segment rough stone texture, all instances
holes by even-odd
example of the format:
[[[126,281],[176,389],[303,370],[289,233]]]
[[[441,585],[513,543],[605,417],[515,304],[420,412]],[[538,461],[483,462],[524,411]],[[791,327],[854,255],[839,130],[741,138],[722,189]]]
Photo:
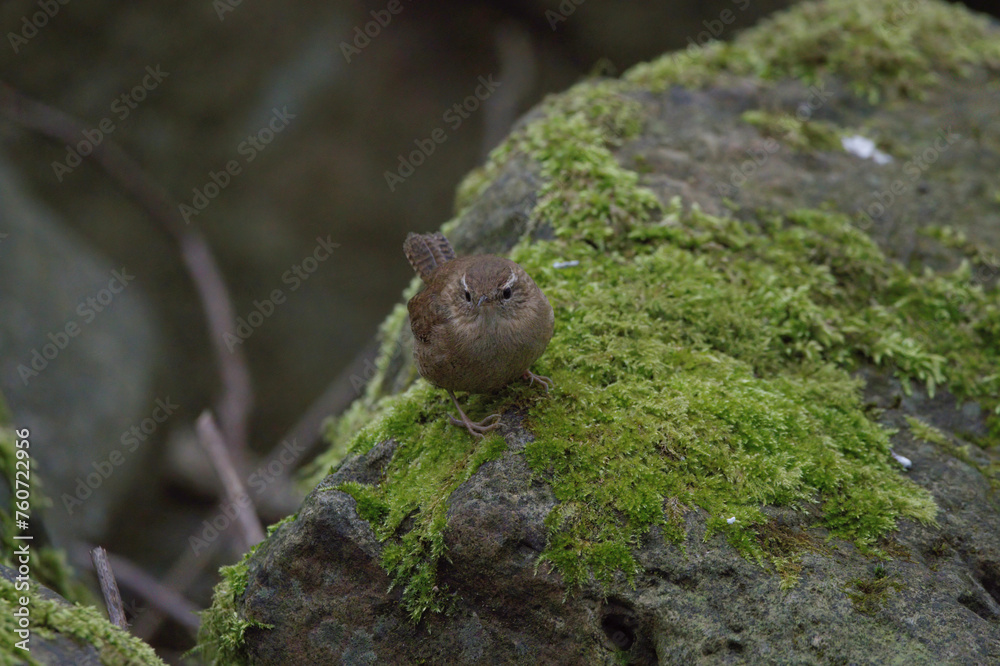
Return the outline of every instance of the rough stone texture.
[[[879,201],[875,193],[888,193],[895,182],[903,188],[882,214],[860,222],[887,253],[905,263],[915,259],[925,260],[934,243],[919,237],[913,219],[922,225],[949,224],[965,230],[978,245],[1000,248],[1000,211],[993,197],[1000,165],[1000,128],[995,119],[1000,90],[989,74],[982,73],[967,81],[949,80],[927,91],[925,100],[870,106],[836,80],[812,86],[790,81],[771,87],[740,79],[728,87],[693,90],[678,88],[642,100],[649,114],[643,136],[624,146],[617,156],[626,167],[647,172],[642,182],[666,201],[675,194],[715,215],[725,212],[722,195],[733,201],[747,215],[760,208],[783,210],[827,204],[848,213],[863,212]],[[881,165],[840,150],[795,149],[779,132],[773,137],[780,147],[769,155],[767,135],[740,117],[749,110],[795,116],[802,112],[811,123],[828,122],[840,129],[863,128],[865,135],[891,146],[883,149],[895,158],[891,164]],[[958,140],[934,146],[942,131]]]
[[[415,627],[400,607],[398,589],[386,594],[390,581],[377,562],[382,548],[367,522],[357,516],[354,498],[332,488],[346,481],[375,482],[394,446],[378,446],[362,457],[351,457],[308,496],[295,521],[280,527],[253,557],[243,612],[274,629],[250,629],[246,635],[251,663],[409,663],[422,660],[432,663],[602,663],[612,645],[598,625],[611,607],[592,594],[564,604],[565,589],[559,577],[541,566],[535,573],[535,561],[546,544],[544,518],[556,502],[547,486],[533,480],[520,452],[529,433],[518,427],[516,415],[507,416],[504,432],[510,450],[500,459],[483,465],[479,472],[452,495],[445,538],[450,561],[440,569],[440,581],[455,592],[453,613],[443,616],[432,615]],[[591,632],[596,618],[599,633]]]
[[[889,544],[899,556],[885,565],[886,578],[901,583],[870,616],[857,611],[846,594],[854,580],[872,579],[877,564],[843,540],[824,541],[823,530],[809,530],[814,550],[802,556],[801,583],[783,592],[780,577],[738,556],[719,534],[705,541],[705,516],[699,511],[688,513],[684,549],[666,543],[655,528],[636,553],[644,570],[632,590],[620,580],[606,598],[590,588],[567,595],[558,575],[535,563],[545,544],[544,518],[556,502],[546,485],[533,481],[520,452],[528,433],[520,428],[517,415],[506,415],[502,433],[509,449],[501,459],[483,465],[477,474],[452,494],[445,535],[449,558],[438,573],[456,596],[451,615],[431,615],[414,627],[399,606],[398,589],[386,594],[390,581],[377,562],[381,548],[368,524],[357,516],[354,499],[332,488],[345,481],[375,482],[393,446],[376,447],[365,456],[350,458],[307,498],[297,520],[280,528],[250,560],[250,581],[239,611],[274,628],[248,631],[250,663],[420,663],[615,663],[615,648],[628,649],[630,663],[880,663],[895,657],[902,663],[987,663],[1000,657],[1000,520],[995,493],[979,472],[930,445],[900,436],[896,449],[914,461],[914,480],[931,490],[942,509],[940,525],[932,529],[905,522]],[[897,383],[877,375],[871,381],[881,389],[873,400],[888,408],[886,422],[901,421],[911,399],[942,429],[955,407],[950,396],[903,398]],[[772,515],[789,536],[801,535],[802,516],[788,510],[773,510]],[[976,418],[961,420],[962,425],[982,426]]]
[[[521,427],[518,413],[507,413],[501,431],[509,449],[500,459],[487,463],[451,495],[445,539],[448,554],[438,576],[455,593],[452,611],[411,626],[378,561],[380,545],[350,496],[331,489],[346,480],[375,484],[394,446],[386,442],[361,457],[350,457],[307,498],[296,520],[283,525],[249,560],[249,584],[237,603],[239,615],[274,627],[247,631],[250,663],[615,663],[626,650],[629,663],[823,663],[985,664],[1000,661],[1000,500],[989,479],[968,462],[995,463],[997,453],[971,447],[965,463],[942,446],[913,439],[905,428],[892,439],[895,450],[913,461],[912,479],[931,492],[940,509],[935,527],[906,522],[880,545],[894,557],[884,565],[819,529],[802,530],[804,515],[782,509],[772,509],[774,539],[795,539],[802,553],[799,584],[784,590],[780,576],[738,555],[719,534],[705,540],[706,516],[698,509],[688,512],[684,547],[668,544],[654,528],[635,552],[643,569],[632,587],[618,579],[606,595],[590,587],[567,592],[558,575],[536,562],[546,539],[545,517],[556,501],[547,486],[532,479],[520,451],[531,435]],[[746,215],[760,207],[782,210],[828,204],[847,213],[867,209],[878,193],[901,181],[905,191],[869,229],[889,256],[945,266],[955,258],[919,236],[907,221],[957,225],[979,246],[1000,247],[1000,208],[993,199],[1000,162],[1000,127],[996,122],[996,85],[982,78],[944,82],[924,99],[871,107],[834,80],[818,92],[795,82],[769,87],[744,79],[702,91],[676,89],[637,96],[648,118],[643,134],[618,150],[621,163],[644,174],[642,181],[664,201],[677,194],[711,212],[723,212],[725,195]],[[810,115],[841,128],[861,128],[884,139],[895,162],[883,166],[839,150],[793,149],[789,144],[755,163],[768,140],[740,115],[751,108],[793,114],[811,98],[822,100]],[[866,395],[887,426],[902,427],[910,414],[961,440],[986,433],[982,411],[940,390],[933,399],[919,390],[907,396],[890,373],[865,369]],[[465,249],[497,249],[522,231],[517,215],[535,176],[526,165],[512,162],[452,232]],[[911,178],[908,162],[932,146],[940,129],[960,136]],[[858,583],[891,581],[880,594],[858,595]],[[411,371],[403,351],[384,386]],[[974,277],[986,286],[996,281],[995,269]],[[731,174],[749,161],[744,180],[736,184]]]

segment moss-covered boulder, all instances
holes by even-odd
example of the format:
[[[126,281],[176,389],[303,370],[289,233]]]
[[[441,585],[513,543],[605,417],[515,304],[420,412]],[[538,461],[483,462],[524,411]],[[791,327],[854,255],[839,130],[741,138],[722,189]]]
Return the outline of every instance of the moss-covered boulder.
[[[500,434],[478,442],[447,423],[448,398],[416,376],[403,304],[384,324],[378,371],[361,400],[329,427],[330,451],[318,464],[310,496],[243,562],[229,569],[203,624],[202,649],[220,663],[936,663],[986,663],[1000,659],[1000,314],[996,285],[1000,243],[1000,144],[996,114],[1000,93],[1000,33],[983,19],[942,3],[830,0],[803,3],[735,40],[637,67],[620,80],[586,82],[541,104],[459,189],[457,218],[444,227],[461,252],[504,252],[523,265],[547,294],[556,311],[556,335],[535,370],[556,380],[552,395],[524,385],[466,401],[470,417],[502,412]]]

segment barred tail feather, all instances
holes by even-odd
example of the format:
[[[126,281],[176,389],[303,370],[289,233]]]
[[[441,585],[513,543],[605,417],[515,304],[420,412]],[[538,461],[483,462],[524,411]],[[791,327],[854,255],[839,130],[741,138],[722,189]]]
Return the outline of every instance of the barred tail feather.
[[[425,283],[429,282],[432,274],[438,267],[455,258],[455,253],[450,243],[444,235],[439,232],[427,234],[409,233],[403,245],[404,252],[409,262],[415,271]]]

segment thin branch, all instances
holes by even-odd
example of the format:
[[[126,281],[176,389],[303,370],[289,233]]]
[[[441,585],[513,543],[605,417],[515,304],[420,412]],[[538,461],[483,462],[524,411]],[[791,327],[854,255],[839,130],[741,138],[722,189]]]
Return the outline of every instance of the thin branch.
[[[115,626],[127,631],[128,627],[120,594],[106,551],[103,547],[95,546],[90,552],[96,574],[98,578],[107,609],[109,619]]]
[[[236,522],[240,529],[247,548],[257,544],[264,539],[264,531],[255,510],[253,502],[246,490],[214,419],[210,411],[204,411],[196,421],[196,430],[198,439],[208,454],[219,476],[225,491],[226,499],[236,516]]]
[[[200,625],[196,614],[201,609],[170,585],[169,574],[165,582],[160,582],[129,560],[119,555],[107,554],[107,561],[112,564],[122,587],[139,595],[142,599],[150,604],[150,608],[130,609],[133,614],[133,624],[130,628],[133,634],[145,639],[151,637],[155,631],[143,633],[138,630],[148,616],[158,616],[162,619],[156,624],[157,628],[165,615],[171,618],[194,633]],[[88,554],[91,549],[84,543],[74,541],[69,551],[74,561],[81,566],[88,561]],[[194,577],[201,573],[202,567],[194,566]],[[213,552],[209,548],[206,553]]]
[[[200,609],[192,602],[174,590],[167,587],[136,565],[123,557],[111,554],[109,557],[121,581],[122,586],[128,588],[148,601],[152,606],[166,614],[181,625],[194,632],[198,631],[199,621],[197,614]]]
[[[241,463],[247,444],[247,424],[253,400],[250,374],[241,347],[229,351],[223,337],[230,332],[236,315],[221,273],[203,236],[184,221],[175,202],[132,158],[111,139],[106,138],[93,148],[89,156],[175,241],[186,269],[196,288],[208,326],[214,353],[221,377],[222,387],[217,409],[227,443]],[[0,81],[0,113],[19,125],[62,143],[74,144],[89,127],[73,117],[25,95]]]

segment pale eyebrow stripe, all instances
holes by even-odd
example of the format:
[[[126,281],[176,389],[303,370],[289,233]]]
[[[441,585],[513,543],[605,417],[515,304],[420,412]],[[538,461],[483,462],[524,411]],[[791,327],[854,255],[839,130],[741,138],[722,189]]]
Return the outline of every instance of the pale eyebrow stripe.
[[[503,286],[502,289],[505,289],[512,286],[517,280],[517,276],[515,272],[511,269],[511,276],[508,280]]]
[[[461,283],[466,291],[470,291],[467,284],[466,280],[466,276],[464,273],[461,279]]]

